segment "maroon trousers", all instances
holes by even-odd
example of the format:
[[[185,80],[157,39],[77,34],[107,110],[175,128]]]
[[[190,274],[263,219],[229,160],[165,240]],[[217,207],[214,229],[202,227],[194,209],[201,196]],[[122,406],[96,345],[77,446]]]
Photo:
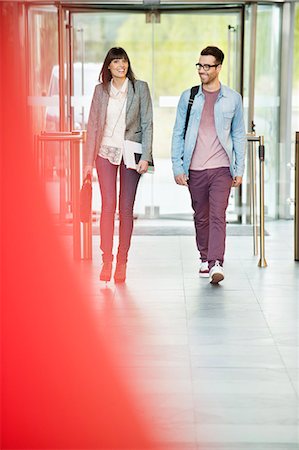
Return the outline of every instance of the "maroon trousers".
[[[133,209],[137,188],[141,175],[135,170],[126,168],[122,160],[120,166],[111,164],[108,160],[98,156],[96,160],[96,165],[101,193],[102,203],[100,222],[100,231],[102,256],[103,262],[108,262],[113,260],[113,256],[112,252],[113,246],[114,226],[117,201],[117,179],[118,169],[120,172],[119,207],[119,243],[117,255],[117,262],[126,263],[133,229]]]
[[[197,247],[201,256],[201,261],[209,261],[209,267],[213,266],[216,260],[223,264],[224,259],[226,232],[226,211],[232,183],[232,177],[228,167],[220,167],[220,168],[200,170],[190,170],[188,184],[192,202],[192,207],[194,211],[194,222],[195,226]]]

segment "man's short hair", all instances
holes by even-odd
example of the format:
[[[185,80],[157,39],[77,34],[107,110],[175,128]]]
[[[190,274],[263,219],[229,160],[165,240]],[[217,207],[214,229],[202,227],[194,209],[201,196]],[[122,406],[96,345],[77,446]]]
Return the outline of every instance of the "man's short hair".
[[[224,59],[224,54],[218,47],[212,46],[208,46],[201,51],[201,55],[204,56],[210,55],[215,57],[216,63],[218,64],[222,64]]]

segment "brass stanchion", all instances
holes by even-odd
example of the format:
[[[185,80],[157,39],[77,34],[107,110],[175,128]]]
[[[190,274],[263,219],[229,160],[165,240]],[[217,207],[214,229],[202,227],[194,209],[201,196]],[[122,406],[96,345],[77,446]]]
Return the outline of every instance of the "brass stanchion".
[[[260,189],[260,258],[258,264],[259,267],[267,267],[267,263],[265,257],[265,250],[264,215],[264,162],[265,154],[264,141],[264,137],[260,135],[259,140],[259,159],[260,175],[259,179]]]
[[[295,261],[299,261],[299,132],[296,132],[295,149],[295,197],[294,195],[295,200],[294,221],[294,257]]]
[[[40,174],[39,165],[40,158],[39,154],[40,150],[40,145],[38,135],[34,135],[34,162],[37,173]]]
[[[88,223],[83,223],[83,259],[86,260],[91,260],[92,258],[92,217],[91,217]]]
[[[249,196],[250,204],[250,223],[252,223],[253,229],[252,227],[253,235],[253,254],[256,255],[258,254],[258,237],[257,214],[257,204],[256,181],[256,147],[255,143],[259,141],[259,137],[256,137],[254,132],[247,134],[248,150],[248,157],[249,169],[248,173],[249,177],[249,186],[250,198]]]
[[[83,259],[86,260],[91,260],[92,258],[92,211],[91,213],[89,221],[90,222],[84,223],[83,224],[83,240],[82,244],[83,248]],[[86,139],[87,135],[86,130],[82,130],[82,146],[86,141]],[[91,178],[91,182],[92,184],[92,180]]]
[[[75,260],[79,260],[81,257],[81,250],[80,215],[79,206],[80,202],[79,198],[80,188],[80,151],[79,142],[71,142],[71,151],[70,155],[71,163],[71,191],[72,205],[73,227],[73,255]]]
[[[65,218],[65,217],[68,210],[66,203],[66,177],[65,156],[65,146],[63,141],[59,141],[59,174],[60,172],[59,179],[59,213],[60,221],[62,224]]]
[[[256,150],[255,143],[258,138],[255,137],[255,133],[250,133],[252,134],[247,135],[248,147],[249,151],[248,152],[249,163],[250,197],[250,216],[251,222],[253,226],[253,254],[256,255],[258,254],[258,238],[257,215],[257,211],[256,188]]]
[[[252,188],[251,186],[252,194],[252,211],[253,231],[253,241],[254,255],[258,255],[258,236],[257,215],[257,202],[256,181],[256,143],[252,141],[252,164],[251,168],[252,176],[251,174],[252,184]]]

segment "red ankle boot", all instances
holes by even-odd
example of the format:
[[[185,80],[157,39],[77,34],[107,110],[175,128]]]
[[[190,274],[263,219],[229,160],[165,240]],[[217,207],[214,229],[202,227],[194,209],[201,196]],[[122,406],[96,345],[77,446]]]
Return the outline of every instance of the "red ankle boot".
[[[126,278],[126,267],[127,267],[126,263],[117,263],[114,275],[114,279],[115,283],[121,283],[125,282]]]
[[[106,282],[110,281],[112,272],[112,262],[103,262],[100,274],[100,280],[102,281],[106,281]]]

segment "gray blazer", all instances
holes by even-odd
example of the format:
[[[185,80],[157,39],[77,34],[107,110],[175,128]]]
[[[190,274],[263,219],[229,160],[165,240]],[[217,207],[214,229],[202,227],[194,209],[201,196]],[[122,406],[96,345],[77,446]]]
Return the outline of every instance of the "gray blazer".
[[[126,120],[125,139],[137,142],[142,144],[142,154],[141,159],[152,163],[152,148],[153,126],[153,119],[152,104],[148,85],[145,81],[136,80],[134,84],[135,88],[135,93],[132,82],[129,79],[128,87],[126,111]],[[106,115],[109,98],[109,94],[104,88],[101,82],[95,88],[90,110],[87,128],[87,140],[84,149],[84,166],[93,166],[101,144],[106,119]]]

